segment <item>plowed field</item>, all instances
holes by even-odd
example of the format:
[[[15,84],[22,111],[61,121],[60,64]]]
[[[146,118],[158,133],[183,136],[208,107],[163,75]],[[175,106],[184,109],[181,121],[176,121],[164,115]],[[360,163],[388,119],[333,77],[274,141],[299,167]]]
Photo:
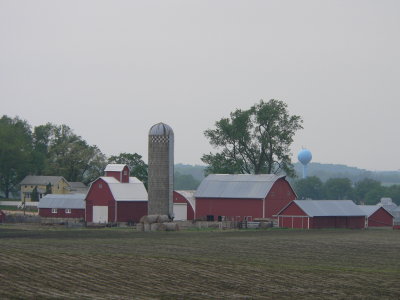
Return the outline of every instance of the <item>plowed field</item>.
[[[0,299],[300,299],[400,299],[400,231],[384,230],[313,230],[307,231],[279,230],[205,231],[155,232],[147,233],[137,232],[130,229],[73,229],[20,225],[0,225]]]

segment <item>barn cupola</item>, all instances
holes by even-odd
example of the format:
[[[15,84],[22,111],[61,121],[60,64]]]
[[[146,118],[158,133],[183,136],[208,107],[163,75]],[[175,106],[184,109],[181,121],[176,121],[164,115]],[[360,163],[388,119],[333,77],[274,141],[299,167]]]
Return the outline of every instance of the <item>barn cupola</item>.
[[[130,171],[128,166],[124,164],[108,164],[105,169],[105,176],[108,177],[113,177],[122,183],[129,183],[129,181]]]

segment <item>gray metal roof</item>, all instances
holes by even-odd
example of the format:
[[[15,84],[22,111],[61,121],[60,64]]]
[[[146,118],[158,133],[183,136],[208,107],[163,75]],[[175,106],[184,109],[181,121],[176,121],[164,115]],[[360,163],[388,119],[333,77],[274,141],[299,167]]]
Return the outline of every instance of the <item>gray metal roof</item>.
[[[108,164],[105,169],[104,171],[116,171],[118,172],[123,171],[124,167],[128,165],[125,164]]]
[[[244,174],[237,174],[233,175],[227,174],[212,174],[203,179],[195,194],[195,198],[239,198],[262,199],[266,197],[275,182],[279,179],[286,176],[278,176],[274,174],[262,174],[258,175]]]
[[[374,213],[379,209],[381,208],[381,206],[375,205],[359,205],[358,207],[364,212],[365,212],[368,217],[372,215]]]
[[[349,200],[293,200],[307,215],[311,217],[320,216],[366,216],[366,213],[357,206],[353,201]]]
[[[63,180],[69,184],[62,176],[39,176],[27,175],[20,183],[20,185],[48,185],[50,182],[53,186],[61,180]]]
[[[62,208],[77,209],[83,209],[85,208],[85,204],[84,200],[86,196],[86,194],[49,194],[40,199],[38,206],[38,208],[59,208],[64,209]]]
[[[129,177],[129,183],[122,183],[113,177],[100,177],[100,179],[104,180],[108,185],[113,196],[116,201],[148,201],[148,194],[146,189],[143,183],[135,177]]]
[[[152,126],[149,131],[149,135],[158,135],[169,136],[173,136],[174,134],[174,133],[171,127],[168,125],[164,123],[159,123]]]

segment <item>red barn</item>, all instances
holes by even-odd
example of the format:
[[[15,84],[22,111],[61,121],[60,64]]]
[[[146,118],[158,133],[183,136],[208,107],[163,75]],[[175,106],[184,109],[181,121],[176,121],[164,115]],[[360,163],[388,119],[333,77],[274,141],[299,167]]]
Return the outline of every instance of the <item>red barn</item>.
[[[40,199],[38,204],[39,214],[40,217],[45,218],[70,219],[84,220],[85,216],[85,205],[84,201],[86,194],[49,194]]]
[[[147,205],[148,201],[147,192],[143,183],[135,177],[129,177],[129,169],[127,165],[113,164],[107,166],[105,170],[106,176],[99,178],[92,183],[86,197],[86,213],[85,218],[88,223],[106,223],[129,222],[138,222],[142,216],[147,215]]]
[[[394,218],[392,214],[387,211],[384,207],[376,205],[360,205],[359,208],[366,214],[367,218],[366,223],[366,227],[392,227]]]
[[[299,228],[303,229],[320,228],[347,228],[358,229],[365,228],[365,221],[366,215],[355,203],[350,200],[294,200],[286,206],[277,214],[278,220],[278,227],[287,228]]]
[[[173,204],[174,220],[194,220],[195,200],[194,195],[195,191],[190,191],[183,190],[181,191],[174,191],[173,194]]]
[[[253,175],[247,174],[226,175],[220,174],[208,175],[204,180],[203,180],[195,194],[196,202],[195,215],[196,219],[203,219],[214,220],[223,218],[238,221],[245,220],[252,220],[256,218],[271,218],[290,202],[296,198],[295,192],[285,178],[285,176],[279,176],[272,174]]]

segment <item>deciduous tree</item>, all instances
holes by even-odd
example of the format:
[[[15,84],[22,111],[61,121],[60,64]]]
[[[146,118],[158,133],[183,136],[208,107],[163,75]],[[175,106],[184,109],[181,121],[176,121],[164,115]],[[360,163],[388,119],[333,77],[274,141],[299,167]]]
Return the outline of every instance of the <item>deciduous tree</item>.
[[[224,118],[215,123],[215,129],[207,129],[204,134],[209,140],[211,145],[219,150],[217,154],[210,153],[202,156],[202,161],[208,165],[206,169],[206,173],[247,173],[251,174],[270,173],[285,173],[291,176],[295,176],[289,153],[289,149],[296,131],[302,128],[302,120],[300,116],[294,115],[290,115],[287,108],[287,104],[282,101],[272,99],[267,102],[262,100],[247,110],[242,110],[238,109],[231,113],[229,118]]]

